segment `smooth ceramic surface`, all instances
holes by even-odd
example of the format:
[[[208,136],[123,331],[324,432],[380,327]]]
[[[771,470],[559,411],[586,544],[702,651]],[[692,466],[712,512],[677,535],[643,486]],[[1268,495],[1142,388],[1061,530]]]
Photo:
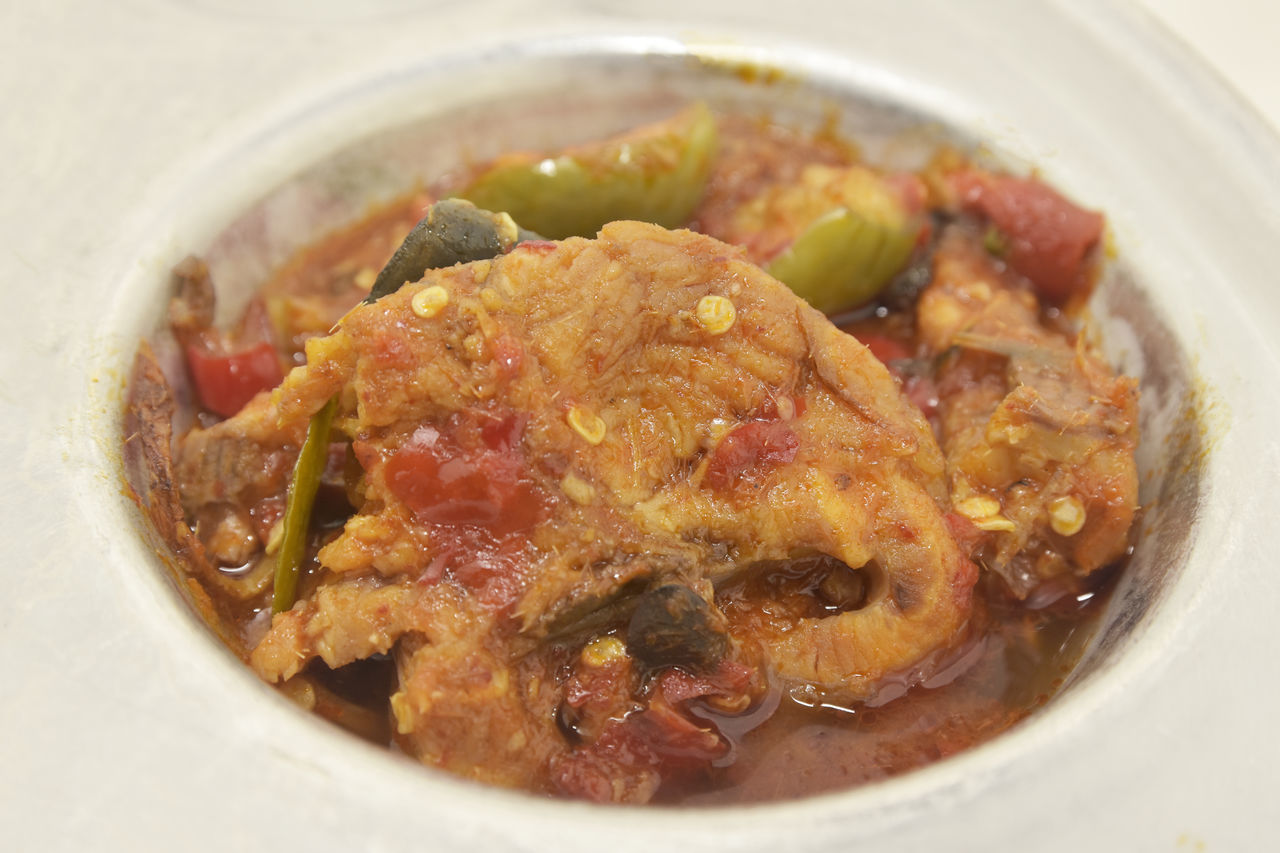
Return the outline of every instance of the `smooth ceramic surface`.
[[[0,205],[10,250],[0,259],[11,307],[0,319],[6,355],[0,441],[16,469],[4,484],[5,580],[0,818],[22,847],[346,848],[523,849],[648,849],[659,843],[724,849],[1069,850],[1091,843],[1118,849],[1247,849],[1279,828],[1270,806],[1280,751],[1264,726],[1277,709],[1267,631],[1280,586],[1265,533],[1277,498],[1275,343],[1280,315],[1268,251],[1280,225],[1280,147],[1259,122],[1135,11],[1109,4],[790,3],[787,10],[709,2],[694,12],[671,3],[547,2],[535,16],[517,4],[298,4],[135,3],[127,15],[51,4],[23,14],[57,50],[20,52],[38,64],[28,121],[10,130],[25,164]],[[166,269],[186,252],[227,245],[226,230],[248,211],[273,211],[253,233],[275,235],[260,252],[224,254],[265,261],[316,222],[306,192],[327,175],[360,176],[334,197],[359,198],[388,177],[369,170],[367,139],[389,151],[431,115],[464,115],[477,101],[507,101],[538,80],[565,89],[566,115],[609,83],[609,65],[575,82],[571,58],[588,54],[641,58],[697,56],[784,64],[793,81],[903,107],[871,112],[876,126],[922,115],[1044,169],[1051,179],[1109,213],[1119,249],[1147,301],[1100,301],[1115,356],[1146,373],[1165,352],[1187,360],[1153,419],[1144,495],[1152,520],[1183,499],[1160,533],[1173,570],[1131,621],[1113,613],[1117,641],[1099,650],[1091,672],[1034,721],[980,749],[878,786],[792,803],[731,810],[606,809],[546,801],[465,785],[345,737],[275,696],[213,641],[181,604],[122,494],[117,448],[121,381],[138,337],[156,327]],[[1189,435],[1174,416],[1191,389],[1202,415]],[[1160,492],[1173,481],[1195,483],[1191,496]],[[731,82],[716,97],[740,97]]]

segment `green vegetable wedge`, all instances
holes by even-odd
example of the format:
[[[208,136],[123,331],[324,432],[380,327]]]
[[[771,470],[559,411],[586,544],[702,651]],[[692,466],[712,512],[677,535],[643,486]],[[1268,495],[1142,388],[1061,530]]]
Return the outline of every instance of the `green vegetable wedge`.
[[[703,193],[718,142],[717,124],[706,105],[697,102],[669,119],[608,140],[573,148],[551,158],[521,153],[500,158],[457,194],[484,209],[506,212],[523,226],[553,239],[575,236],[594,236],[602,225],[622,218],[646,221],[669,227],[681,226],[691,215]]]
[[[830,314],[859,306],[870,300],[908,263],[916,242],[918,230],[895,223],[887,223],[844,206],[827,212],[814,221],[781,253],[768,264],[767,271],[818,310]]]

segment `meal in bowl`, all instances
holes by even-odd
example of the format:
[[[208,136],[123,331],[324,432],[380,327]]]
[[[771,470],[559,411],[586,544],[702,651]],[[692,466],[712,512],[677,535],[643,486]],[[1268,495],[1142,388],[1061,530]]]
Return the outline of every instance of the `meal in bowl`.
[[[878,170],[835,134],[802,132],[695,104],[664,121],[559,152],[513,153],[451,175],[313,243],[273,274],[228,329],[214,326],[214,281],[197,257],[177,266],[167,332],[139,350],[125,420],[137,500],[174,553],[176,570],[203,618],[261,677],[307,709],[438,768],[496,785],[601,802],[737,802],[798,796],[898,774],[994,737],[1048,700],[1080,652],[1092,616],[1128,550],[1137,503],[1137,387],[1096,355],[1077,318],[1099,271],[1104,220],[1036,178],[1002,173],[945,150],[918,172]]]

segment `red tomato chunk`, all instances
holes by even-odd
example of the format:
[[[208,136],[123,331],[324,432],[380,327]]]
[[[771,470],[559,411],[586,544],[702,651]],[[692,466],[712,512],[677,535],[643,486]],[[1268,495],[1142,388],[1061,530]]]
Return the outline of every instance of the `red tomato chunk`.
[[[777,421],[755,420],[739,426],[724,437],[716,448],[706,472],[704,482],[713,489],[732,488],[744,481],[757,478],[776,465],[785,465],[794,460],[800,443],[794,431],[784,423]]]
[[[1044,183],[1036,179],[965,171],[954,178],[964,207],[987,218],[1009,239],[1008,264],[1032,281],[1040,295],[1060,303],[1086,284],[1085,263],[1088,252],[1100,239],[1104,223],[1102,215],[1081,208]]]
[[[455,416],[439,429],[431,425],[421,425],[385,465],[389,489],[423,521],[438,524],[483,526],[497,536],[530,528],[542,517],[543,504],[519,445],[525,422],[514,416],[474,423]]]
[[[283,375],[274,347],[267,341],[232,353],[214,352],[197,345],[187,346],[187,361],[202,406],[219,415],[229,417],[237,413],[258,393],[275,387],[281,380]]]

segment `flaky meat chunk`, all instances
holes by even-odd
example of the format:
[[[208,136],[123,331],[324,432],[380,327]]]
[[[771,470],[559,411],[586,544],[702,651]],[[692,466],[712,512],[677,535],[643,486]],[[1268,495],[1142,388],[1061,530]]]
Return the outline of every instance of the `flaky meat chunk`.
[[[783,679],[856,698],[870,698],[887,676],[906,673],[952,642],[966,621],[976,570],[947,530],[944,460],[926,421],[875,357],[727,245],[696,233],[617,221],[594,238],[526,244],[494,260],[441,269],[347,315],[332,335],[307,342],[307,365],[292,372],[273,399],[283,425],[297,424],[338,396],[337,431],[349,437],[360,468],[356,512],[318,557],[333,579],[376,578],[466,602],[464,623],[378,617],[379,630],[403,629],[398,662],[402,690],[393,701],[402,743],[429,762],[464,765],[449,758],[467,739],[424,734],[440,722],[475,715],[465,699],[443,701],[447,686],[474,674],[493,729],[512,719],[510,753],[519,753],[520,731],[531,723],[519,705],[543,681],[520,675],[518,663],[552,639],[583,631],[593,614],[660,585],[706,586],[770,561],[821,553],[872,576],[866,605],[830,616],[758,623],[734,633],[734,643],[755,646]],[[312,632],[314,603],[277,616],[257,660],[287,660],[278,647],[293,644],[299,660],[339,646]],[[524,769],[505,775],[478,770],[485,778],[526,784]],[[380,651],[397,638],[380,632],[368,648]],[[288,676],[288,666],[259,666],[267,677]],[[415,614],[455,612],[425,607],[414,595]]]
[[[927,348],[942,359],[938,379],[942,432],[955,508],[980,530],[979,558],[1003,576],[1015,594],[1025,597],[1044,582],[1084,576],[1120,558],[1127,551],[1129,531],[1138,505],[1138,480],[1134,455],[1137,442],[1137,388],[1133,379],[1116,376],[1086,345],[1043,321],[1034,295],[1011,274],[998,268],[975,236],[958,228],[945,235],[934,257],[934,281],[920,299],[916,317]]]

